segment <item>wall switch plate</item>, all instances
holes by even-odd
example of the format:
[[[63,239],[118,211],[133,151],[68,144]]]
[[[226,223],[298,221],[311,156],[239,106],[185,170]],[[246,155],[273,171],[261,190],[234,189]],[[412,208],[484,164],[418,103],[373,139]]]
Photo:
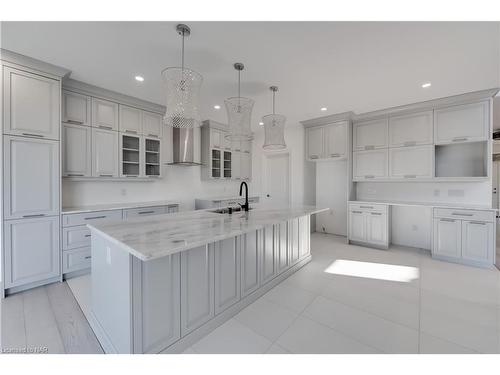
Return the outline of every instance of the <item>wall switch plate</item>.
[[[434,191],[434,195],[435,197],[439,197],[440,195],[440,190],[439,189],[435,189]]]

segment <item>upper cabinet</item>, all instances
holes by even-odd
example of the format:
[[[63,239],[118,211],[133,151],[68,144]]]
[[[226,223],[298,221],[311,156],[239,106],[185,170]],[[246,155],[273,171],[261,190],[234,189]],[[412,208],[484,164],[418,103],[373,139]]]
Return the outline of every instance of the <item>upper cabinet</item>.
[[[4,133],[8,134],[51,139],[58,140],[60,136],[60,81],[8,67],[4,67],[3,80],[4,80],[3,103],[5,109],[10,109],[4,111]]]
[[[96,98],[92,98],[92,126],[104,129],[118,131],[118,124],[119,120],[118,111],[118,104],[113,102],[101,99]]]
[[[62,96],[62,121],[68,123],[87,126],[91,126],[91,97],[73,92],[69,91],[63,91]]]
[[[388,177],[388,150],[386,149],[381,150],[361,151],[353,153],[353,179],[358,180],[366,180],[383,179]]]
[[[62,141],[63,163],[63,176],[72,177],[91,177],[91,128],[78,125],[68,124],[63,124],[62,130],[63,134]]]
[[[324,126],[311,127],[306,129],[306,136],[307,154],[308,160],[331,159],[336,159],[341,160],[346,158],[348,147],[348,121],[343,121]]]
[[[482,141],[489,139],[489,101],[483,101],[481,102],[447,107],[434,110],[434,139],[436,144],[457,143],[461,142]]]
[[[118,177],[119,173],[118,152],[118,146],[119,142],[118,133],[113,131],[102,129],[92,129],[92,177]]]
[[[142,111],[139,109],[119,104],[119,128],[120,132],[123,132],[135,134],[140,134],[142,131]]]
[[[392,178],[412,179],[427,178],[432,178],[434,174],[433,172],[434,160],[434,146],[430,145],[424,145],[426,146],[411,147],[391,148],[389,151],[389,176]]]
[[[156,138],[162,137],[162,115],[155,113],[146,111],[142,111],[142,132],[145,136],[150,137],[158,137]]]
[[[388,119],[386,118],[379,119],[359,122],[353,124],[353,147],[354,151],[368,150],[384,148],[388,148]]]
[[[393,116],[389,117],[389,147],[398,147],[433,144],[433,110],[429,111],[421,112],[397,116]]]

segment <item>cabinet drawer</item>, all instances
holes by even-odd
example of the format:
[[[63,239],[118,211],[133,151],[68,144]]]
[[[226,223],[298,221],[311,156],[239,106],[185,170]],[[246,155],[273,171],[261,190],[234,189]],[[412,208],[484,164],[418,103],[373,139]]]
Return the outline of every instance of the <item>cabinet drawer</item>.
[[[78,248],[86,246],[90,246],[90,239],[91,235],[90,231],[86,225],[80,225],[82,226],[67,227],[63,229],[63,239],[62,237],[63,250]]]
[[[105,211],[97,211],[85,213],[69,214],[63,215],[63,227],[71,226],[82,225],[99,221],[114,220],[122,220],[122,210],[107,210]]]
[[[64,251],[63,254],[63,273],[67,273],[84,269],[91,267],[91,247],[86,247],[72,250]]]
[[[388,206],[384,204],[359,203],[358,203],[350,203],[349,206],[349,210],[352,211],[374,212],[376,212],[387,213],[388,209]]]
[[[123,211],[123,218],[125,219],[135,217],[154,215],[163,214],[167,213],[167,209],[166,206],[156,206],[154,207],[145,207],[141,208],[127,209]]]
[[[455,219],[460,220],[468,220],[477,221],[494,222],[495,220],[495,212],[491,211],[471,210],[467,209],[453,208],[434,208],[434,217],[439,217]]]

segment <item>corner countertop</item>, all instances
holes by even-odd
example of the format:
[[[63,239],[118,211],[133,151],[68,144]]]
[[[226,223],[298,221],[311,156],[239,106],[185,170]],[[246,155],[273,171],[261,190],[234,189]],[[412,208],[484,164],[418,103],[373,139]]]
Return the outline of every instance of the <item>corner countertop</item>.
[[[399,201],[377,200],[350,200],[349,203],[358,204],[382,204],[396,206],[419,206],[435,208],[446,208],[465,209],[469,209],[491,211],[498,211],[497,209],[485,206],[474,205],[470,205],[461,203],[444,203],[422,202]]]
[[[186,211],[177,213],[130,219],[126,221],[88,224],[93,234],[100,236],[115,243],[126,251],[143,261],[152,260],[187,250],[213,242],[233,237],[256,230],[262,229],[265,225],[275,224],[299,217],[326,211],[329,209],[312,206],[294,206],[285,208],[256,208],[248,212],[241,212],[233,214],[219,214],[206,210]]]
[[[139,202],[125,203],[101,204],[84,206],[62,207],[62,214],[68,214],[85,213],[97,211],[115,210],[120,209],[140,208],[158,206],[164,206],[179,205],[179,202],[169,201],[164,200],[160,201]]]

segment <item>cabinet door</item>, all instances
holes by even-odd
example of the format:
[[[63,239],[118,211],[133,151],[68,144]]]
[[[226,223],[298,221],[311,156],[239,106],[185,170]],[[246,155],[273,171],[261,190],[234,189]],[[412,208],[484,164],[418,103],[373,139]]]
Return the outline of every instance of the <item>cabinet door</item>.
[[[260,284],[260,257],[259,252],[258,237],[262,235],[260,230],[242,235],[237,239],[240,246],[241,262],[241,296],[242,298],[250,294],[259,288]]]
[[[204,324],[214,316],[214,259],[213,250],[207,244],[194,249],[182,252],[181,257],[181,335],[184,336],[193,330]]]
[[[138,134],[142,133],[142,111],[136,108],[131,107],[119,104],[119,128],[120,132],[132,133],[133,134]]]
[[[59,242],[59,216],[50,217],[26,219],[4,221],[5,276],[5,287],[9,288],[58,276],[60,273]]]
[[[277,249],[276,252],[277,259],[276,264],[277,262],[278,273],[285,271],[289,267],[288,244],[288,240],[287,223],[281,223],[274,226],[275,233],[275,245]]]
[[[252,179],[251,178],[251,159],[250,154],[244,153],[240,153],[240,175],[241,179],[248,180]]]
[[[241,293],[240,282],[241,278],[240,271],[240,253],[239,249],[236,245],[236,238],[230,238],[213,244],[215,251],[215,314],[220,313],[240,300],[240,291]]]
[[[387,178],[388,174],[388,149],[383,150],[365,151],[353,152],[353,178],[359,180],[363,180]]]
[[[211,147],[214,148],[221,148],[221,134],[219,130],[215,129],[210,129],[210,135]]]
[[[144,161],[144,146],[142,137],[138,135],[134,135],[123,133],[119,133],[119,146],[120,154],[119,152],[120,177],[139,177],[144,175],[143,167]]]
[[[63,91],[62,112],[63,122],[68,123],[87,126],[91,126],[91,97],[83,95],[69,91]]]
[[[142,146],[144,151],[143,160],[144,165],[143,170],[143,174],[147,177],[160,177],[162,173],[161,172],[161,163],[162,157],[161,153],[162,148],[160,139],[153,138],[147,137],[143,137],[143,144]]]
[[[224,132],[226,131],[220,133],[222,134],[220,135],[221,139],[221,143],[223,144],[220,146],[226,150],[231,150],[231,143],[230,139],[226,137],[228,134],[228,132]]]
[[[485,101],[477,103],[453,106],[435,110],[434,113],[434,138],[436,144],[486,140],[490,137],[488,136],[489,126],[489,102]]]
[[[366,232],[366,215],[364,212],[355,210],[350,210],[349,215],[349,240],[356,241],[366,241],[367,237]]]
[[[389,147],[397,147],[421,145],[433,143],[433,111],[427,111],[399,116],[393,116],[389,118]]]
[[[55,141],[22,137],[5,136],[4,141],[4,219],[9,219],[45,215],[59,215],[59,196],[60,175],[59,156],[59,142]]]
[[[324,157],[324,146],[323,131],[323,127],[314,127],[312,128],[308,128],[306,133],[307,137],[307,152],[308,158],[312,160],[319,159]]]
[[[162,117],[160,114],[144,111],[142,113],[142,131],[145,136],[152,137],[162,137]]]
[[[92,98],[92,126],[104,129],[113,130],[118,131],[118,104],[113,102],[101,99]]]
[[[92,176],[97,177],[118,177],[118,133],[113,131],[98,129],[92,129]]]
[[[478,221],[462,221],[462,258],[466,260],[481,262],[486,262],[493,263],[494,237],[494,232],[493,223],[482,222]]]
[[[275,251],[276,251],[274,240],[274,229],[273,225],[269,225],[264,228],[262,232],[263,236],[262,243],[262,257],[261,280],[262,285],[273,279],[277,274],[276,255]]]
[[[407,180],[422,178],[432,178],[434,175],[433,171],[434,161],[434,145],[428,146],[407,147],[393,148],[389,149],[389,174],[391,178],[399,178]]]
[[[299,222],[298,218],[288,221],[289,243],[290,265],[294,265],[300,259],[299,246]]]
[[[376,120],[364,121],[353,124],[353,149],[358,151],[363,150],[368,150],[381,148],[385,148],[389,145],[387,140],[388,132],[388,119],[378,119]]]
[[[146,262],[140,262],[141,266],[141,302],[142,324],[135,326],[134,328],[136,336],[142,333],[141,339],[142,352],[147,353],[155,353],[180,339],[180,254],[175,254]]]
[[[376,212],[366,212],[366,241],[370,243],[383,246],[387,245],[388,235],[388,230],[387,215],[382,213]]]
[[[91,176],[91,128],[78,125],[67,124],[63,124],[62,154],[63,160],[63,176],[74,177],[86,177]]]
[[[331,125],[325,128],[325,135],[326,141],[327,146],[325,152],[327,158],[345,158],[347,151],[347,122],[342,122],[342,123]]]
[[[233,151],[232,154],[232,178],[236,180],[240,180],[242,175],[241,170],[241,152]]]
[[[12,68],[4,67],[4,83],[3,87],[4,113],[4,133],[8,134],[28,136],[58,140],[60,137],[59,131],[60,125],[60,82],[56,80],[18,70]]]
[[[247,153],[247,154],[251,152],[251,141],[241,141],[241,152]]]
[[[433,244],[432,253],[436,255],[457,258],[461,257],[461,221],[452,219],[442,218],[434,218]]]
[[[309,216],[304,216],[299,218],[299,257],[302,259],[310,254],[310,225]]]

